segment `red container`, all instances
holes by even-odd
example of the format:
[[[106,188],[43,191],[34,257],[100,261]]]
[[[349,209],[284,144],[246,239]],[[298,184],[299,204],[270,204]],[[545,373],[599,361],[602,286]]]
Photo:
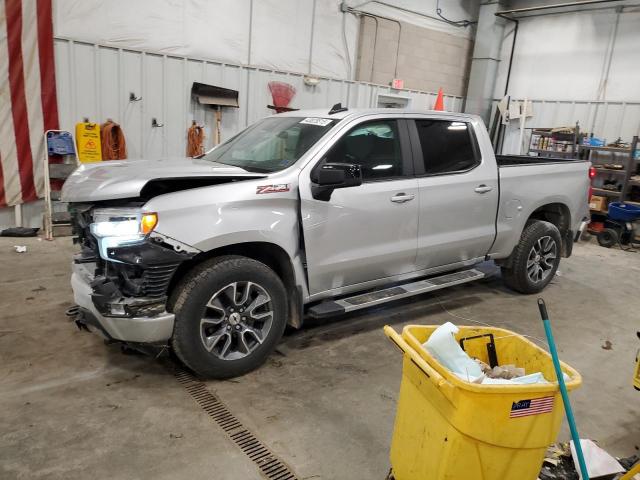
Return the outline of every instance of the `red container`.
[[[589,231],[594,233],[598,233],[603,231],[604,229],[604,222],[597,222],[592,221],[589,225]]]

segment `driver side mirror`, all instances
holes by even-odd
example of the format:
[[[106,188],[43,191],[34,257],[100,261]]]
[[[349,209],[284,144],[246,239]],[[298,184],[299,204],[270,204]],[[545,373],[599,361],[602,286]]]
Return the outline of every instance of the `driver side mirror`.
[[[330,199],[332,191],[339,188],[345,188],[358,186],[362,184],[362,177],[361,166],[356,164],[342,163],[324,163],[316,173],[316,177],[311,186],[312,194],[315,199],[327,201]]]

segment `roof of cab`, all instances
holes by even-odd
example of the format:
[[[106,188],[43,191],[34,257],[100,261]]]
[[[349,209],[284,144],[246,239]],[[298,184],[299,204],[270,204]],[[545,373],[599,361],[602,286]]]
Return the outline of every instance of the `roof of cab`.
[[[353,118],[375,114],[382,114],[397,113],[398,115],[425,114],[436,117],[439,116],[453,116],[469,120],[479,118],[475,115],[469,114],[443,111],[412,109],[373,108],[352,108],[332,114],[329,114],[331,107],[320,109],[296,110],[278,114],[279,116],[300,117],[311,117],[328,118],[341,120],[348,117]]]

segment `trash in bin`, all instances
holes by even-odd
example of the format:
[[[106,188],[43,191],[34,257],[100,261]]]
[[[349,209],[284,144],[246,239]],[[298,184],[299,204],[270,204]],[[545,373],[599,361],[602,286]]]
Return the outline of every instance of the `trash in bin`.
[[[549,383],[541,372],[534,372],[527,375],[524,368],[512,364],[498,365],[498,358],[495,350],[495,340],[492,334],[472,336],[460,339],[458,343],[454,337],[459,331],[458,327],[449,321],[437,328],[429,338],[422,346],[442,365],[462,379],[471,383],[491,385],[511,385],[545,383]],[[460,345],[465,345],[465,341],[477,339],[489,336],[490,341],[487,345],[487,353],[490,362],[497,364],[492,367],[477,358],[472,358]]]
[[[390,454],[393,475],[396,480],[432,480],[467,479],[498,480],[535,480],[540,472],[547,447],[556,440],[564,414],[558,383],[512,384],[476,384],[468,382],[441,363],[424,345],[437,330],[437,326],[410,326],[404,328],[401,336],[389,326],[385,326],[385,334],[403,351],[403,371]],[[449,325],[449,335],[457,342],[464,338],[493,337],[496,357],[504,365],[514,365],[528,372],[539,372],[542,378],[554,378],[554,365],[548,353],[522,336],[507,330],[496,328],[454,326],[458,331],[454,335]],[[465,342],[466,355],[491,365],[489,352],[484,341]],[[569,377],[567,388],[572,391],[582,383],[579,373],[563,363],[562,368]],[[490,379],[512,382],[505,379]],[[449,360],[454,357],[443,355]]]
[[[480,360],[476,360],[480,365],[483,373],[486,377],[494,379],[504,379],[509,380],[517,377],[521,377],[525,375],[525,370],[514,365],[510,365],[496,366],[492,368],[488,365]]]
[[[430,354],[444,366],[463,379],[472,383],[477,383],[482,380],[483,376],[482,370],[479,364],[470,358],[470,357],[459,345],[453,337],[460,330],[453,323],[447,322],[436,329],[426,342],[423,345]]]

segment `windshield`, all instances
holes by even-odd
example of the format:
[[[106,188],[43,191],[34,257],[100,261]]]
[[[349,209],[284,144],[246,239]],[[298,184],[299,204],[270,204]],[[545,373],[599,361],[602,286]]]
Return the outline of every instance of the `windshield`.
[[[322,118],[280,117],[275,116],[261,120],[238,134],[203,157],[206,160],[239,167],[251,172],[264,173],[269,173],[282,170],[292,165],[306,152],[335,124],[334,120]]]

